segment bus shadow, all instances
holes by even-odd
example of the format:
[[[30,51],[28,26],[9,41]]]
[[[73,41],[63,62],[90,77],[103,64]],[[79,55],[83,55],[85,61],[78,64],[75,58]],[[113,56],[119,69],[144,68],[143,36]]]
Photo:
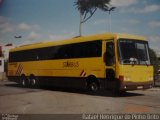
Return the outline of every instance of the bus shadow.
[[[108,97],[129,97],[140,96],[144,96],[144,94],[137,93],[133,92],[135,93],[131,92],[127,92],[113,93],[112,91],[106,90],[102,90],[98,92],[94,93],[83,89],[67,88],[57,87],[47,87],[49,86],[45,87],[47,86],[40,88],[46,90],[61,92],[70,93],[80,94],[89,95],[95,96]]]
[[[45,90],[54,91],[68,93],[82,94],[85,95],[99,96],[104,97],[129,97],[140,96],[144,96],[144,94],[129,92],[113,93],[112,91],[106,90],[102,90],[98,92],[95,93],[91,92],[88,91],[83,89],[67,88],[60,87],[46,86],[42,86],[38,88],[33,88],[27,87],[24,88],[27,89],[36,89]],[[8,83],[10,84],[5,84],[5,86],[10,87],[23,88],[25,87],[23,87],[20,85],[16,83]]]

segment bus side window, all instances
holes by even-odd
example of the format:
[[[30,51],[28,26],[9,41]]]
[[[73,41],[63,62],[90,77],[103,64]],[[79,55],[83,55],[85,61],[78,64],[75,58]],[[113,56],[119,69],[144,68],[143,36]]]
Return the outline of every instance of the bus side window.
[[[106,45],[106,57],[105,55],[106,59],[105,57],[106,63],[107,66],[111,66],[114,65],[115,61],[114,60],[115,55],[114,52],[114,43],[112,42],[107,42]]]

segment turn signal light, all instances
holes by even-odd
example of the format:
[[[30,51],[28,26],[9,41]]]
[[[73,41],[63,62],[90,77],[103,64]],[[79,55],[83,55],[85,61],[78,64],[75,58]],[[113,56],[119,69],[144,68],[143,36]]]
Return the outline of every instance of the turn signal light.
[[[124,76],[119,76],[119,80],[122,81],[124,80]]]

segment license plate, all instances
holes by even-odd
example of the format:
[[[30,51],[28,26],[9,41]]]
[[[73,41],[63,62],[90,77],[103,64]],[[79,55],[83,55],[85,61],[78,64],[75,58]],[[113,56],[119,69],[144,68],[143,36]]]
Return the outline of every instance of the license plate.
[[[137,89],[143,89],[143,86],[138,86]]]

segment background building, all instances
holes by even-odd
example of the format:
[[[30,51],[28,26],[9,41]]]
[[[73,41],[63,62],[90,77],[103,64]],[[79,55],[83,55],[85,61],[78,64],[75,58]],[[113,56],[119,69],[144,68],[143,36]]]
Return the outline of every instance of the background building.
[[[15,47],[11,44],[1,45],[0,43],[0,80],[4,80],[6,77],[7,63],[9,56],[9,50]]]

